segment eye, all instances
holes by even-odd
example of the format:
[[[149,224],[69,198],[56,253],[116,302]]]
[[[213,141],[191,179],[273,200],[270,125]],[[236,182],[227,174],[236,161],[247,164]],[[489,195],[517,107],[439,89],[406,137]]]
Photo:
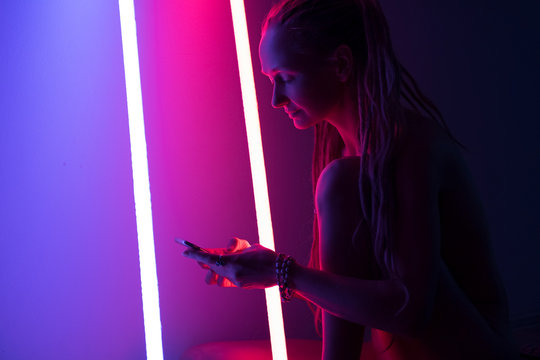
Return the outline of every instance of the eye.
[[[276,82],[279,84],[284,84],[292,82],[295,78],[294,74],[279,72],[281,73],[277,73],[275,76],[267,75],[267,76],[273,86]]]
[[[290,82],[294,80],[294,77],[291,75],[285,74],[287,75],[283,75],[282,78],[283,82],[286,83]]]
[[[281,73],[276,76],[276,80],[281,82],[284,83],[289,83],[293,81],[294,80],[294,76],[291,74],[285,73]]]

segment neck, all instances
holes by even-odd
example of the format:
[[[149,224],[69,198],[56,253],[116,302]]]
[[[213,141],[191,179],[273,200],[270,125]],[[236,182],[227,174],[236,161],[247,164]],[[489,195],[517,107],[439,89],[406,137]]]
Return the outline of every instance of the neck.
[[[333,117],[328,120],[338,131],[345,145],[342,156],[360,156],[360,147],[358,139],[358,129],[359,115],[358,111],[357,100],[350,97],[346,97],[343,102],[335,112]]]
[[[343,158],[344,157],[351,156],[360,156],[360,152],[358,148],[357,147],[349,146],[346,145],[342,153]]]

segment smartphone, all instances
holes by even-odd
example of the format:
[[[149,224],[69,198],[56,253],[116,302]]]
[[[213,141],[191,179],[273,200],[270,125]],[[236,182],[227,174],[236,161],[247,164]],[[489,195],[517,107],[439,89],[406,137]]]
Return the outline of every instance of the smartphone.
[[[182,239],[176,238],[175,237],[175,241],[180,244],[198,251],[206,252],[208,253],[209,251],[194,244],[188,241]]]

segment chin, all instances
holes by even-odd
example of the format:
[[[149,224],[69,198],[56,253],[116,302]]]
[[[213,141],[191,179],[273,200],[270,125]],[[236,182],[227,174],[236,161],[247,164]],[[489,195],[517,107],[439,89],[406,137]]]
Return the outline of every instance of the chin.
[[[315,124],[309,123],[300,123],[296,121],[294,121],[294,125],[296,129],[301,130],[305,130],[310,128]]]
[[[315,124],[315,122],[310,119],[307,120],[299,117],[300,118],[294,118],[293,121],[295,128],[297,128],[299,130],[305,130],[310,128],[314,126]]]

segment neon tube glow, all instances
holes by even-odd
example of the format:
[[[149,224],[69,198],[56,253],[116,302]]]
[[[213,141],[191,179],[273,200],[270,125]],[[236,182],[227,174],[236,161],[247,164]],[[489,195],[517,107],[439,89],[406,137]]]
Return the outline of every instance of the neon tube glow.
[[[242,95],[252,177],[259,238],[260,244],[270,249],[275,250],[268,193],[258,110],[249,42],[245,9],[243,0],[230,0],[231,7]],[[273,359],[286,360],[287,354],[281,305],[278,287],[273,287],[265,290]]]
[[[133,0],[119,0],[122,41],[130,137],[135,206],[138,242],[143,310],[147,359],[156,360],[163,360],[163,355],[157,274],[154,244],[150,190],[146,144],[143,113],[141,84],[140,79],[136,26]]]

